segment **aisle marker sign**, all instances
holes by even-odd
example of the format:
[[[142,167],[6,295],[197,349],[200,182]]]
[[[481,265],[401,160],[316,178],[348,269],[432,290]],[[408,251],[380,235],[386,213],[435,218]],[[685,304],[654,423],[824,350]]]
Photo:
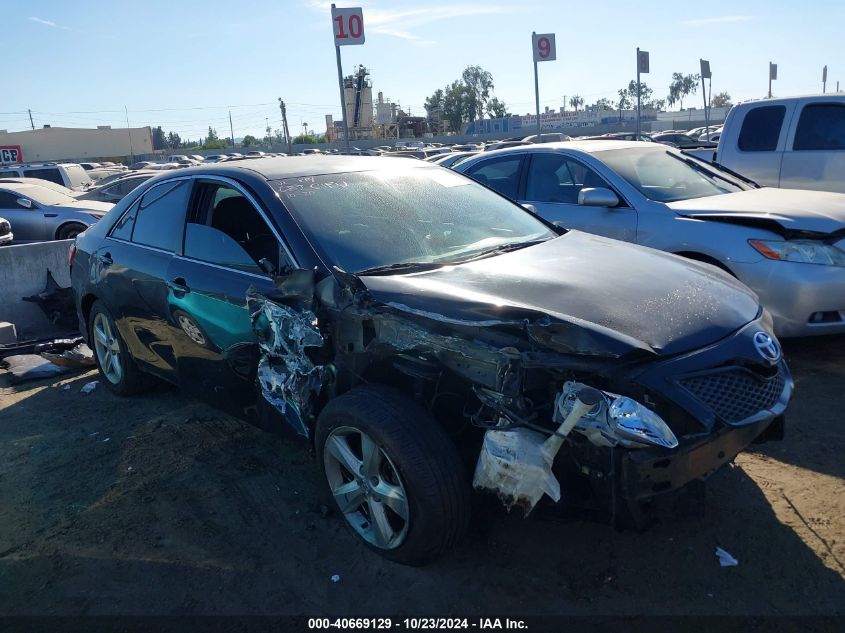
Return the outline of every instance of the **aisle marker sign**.
[[[548,61],[556,60],[555,34],[552,33],[548,34],[533,34],[532,38],[533,40],[534,62]]]

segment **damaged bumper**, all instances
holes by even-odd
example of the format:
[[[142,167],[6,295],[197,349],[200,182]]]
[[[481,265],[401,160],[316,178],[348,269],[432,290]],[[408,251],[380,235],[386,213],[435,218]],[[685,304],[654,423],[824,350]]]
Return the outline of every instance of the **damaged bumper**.
[[[781,432],[785,420],[780,416],[741,427],[725,427],[713,434],[682,445],[672,452],[648,449],[629,451],[622,456],[620,467],[620,488],[623,498],[630,503],[644,501],[651,497],[680,488],[694,480],[703,479],[722,466],[732,461],[737,455],[768,430]]]

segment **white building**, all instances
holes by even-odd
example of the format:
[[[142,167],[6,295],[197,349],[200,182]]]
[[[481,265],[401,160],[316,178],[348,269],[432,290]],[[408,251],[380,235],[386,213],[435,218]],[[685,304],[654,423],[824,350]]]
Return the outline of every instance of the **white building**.
[[[114,158],[124,158],[153,153],[151,127],[133,128],[111,128],[111,126],[99,126],[95,129],[47,127],[11,133],[0,129],[0,147],[20,147],[19,162],[35,162],[69,160],[90,160]]]

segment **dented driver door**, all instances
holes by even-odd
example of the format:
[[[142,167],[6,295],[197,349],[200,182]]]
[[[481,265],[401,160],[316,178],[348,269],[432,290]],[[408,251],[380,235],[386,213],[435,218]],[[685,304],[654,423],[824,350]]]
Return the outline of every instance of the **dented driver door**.
[[[172,331],[180,384],[185,388],[227,403],[247,404],[254,395],[254,381],[259,357],[256,338],[252,329],[246,302],[247,291],[251,288],[268,293],[274,289],[271,273],[280,270],[280,245],[258,209],[247,193],[233,180],[216,180],[209,177],[197,181],[185,225],[183,251],[172,259],[168,274],[168,316]]]

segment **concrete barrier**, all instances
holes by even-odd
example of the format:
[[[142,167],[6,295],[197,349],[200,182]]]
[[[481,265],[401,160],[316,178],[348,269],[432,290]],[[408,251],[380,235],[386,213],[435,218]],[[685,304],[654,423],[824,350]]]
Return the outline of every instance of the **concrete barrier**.
[[[22,301],[22,297],[34,295],[44,290],[49,270],[60,287],[70,287],[70,273],[68,263],[68,255],[72,240],[65,240],[0,247],[0,322],[12,322],[16,327],[19,341],[49,334],[54,327],[37,304]]]

